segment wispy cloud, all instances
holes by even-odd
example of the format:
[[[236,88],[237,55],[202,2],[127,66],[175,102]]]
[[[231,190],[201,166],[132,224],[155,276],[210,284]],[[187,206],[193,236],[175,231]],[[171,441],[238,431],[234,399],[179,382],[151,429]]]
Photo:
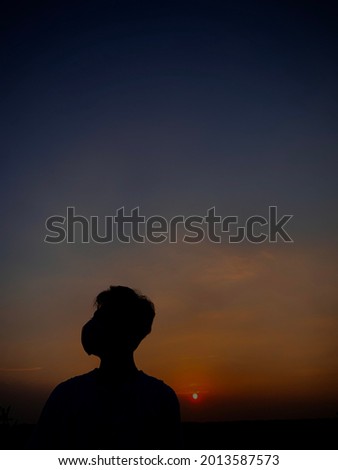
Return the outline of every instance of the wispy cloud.
[[[31,372],[38,371],[44,369],[41,367],[29,367],[27,368],[0,368],[0,372]]]

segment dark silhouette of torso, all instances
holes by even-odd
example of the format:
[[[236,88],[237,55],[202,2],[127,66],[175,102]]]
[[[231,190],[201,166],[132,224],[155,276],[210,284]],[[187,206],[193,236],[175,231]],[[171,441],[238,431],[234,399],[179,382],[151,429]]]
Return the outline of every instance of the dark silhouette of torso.
[[[34,448],[63,449],[175,449],[180,447],[180,418],[178,401],[173,390],[163,382],[140,371],[127,380],[121,383],[115,382],[113,377],[108,381],[101,376],[100,369],[95,369],[89,373],[69,379],[56,387],[47,401],[38,424],[33,444]]]

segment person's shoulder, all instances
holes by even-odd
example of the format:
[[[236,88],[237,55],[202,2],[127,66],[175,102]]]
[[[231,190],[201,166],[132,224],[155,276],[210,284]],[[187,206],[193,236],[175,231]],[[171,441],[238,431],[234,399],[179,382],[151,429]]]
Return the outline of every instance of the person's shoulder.
[[[52,393],[55,395],[59,394],[68,393],[73,390],[75,391],[84,386],[92,384],[96,382],[97,368],[91,371],[84,374],[72,377],[58,384],[55,388]]]
[[[157,393],[171,397],[176,398],[176,394],[174,390],[162,380],[147,374],[142,371],[140,371],[140,380],[144,387]]]
[[[155,410],[157,417],[170,416],[170,421],[180,422],[180,407],[177,395],[173,389],[162,380],[146,374],[141,371],[140,376],[140,381],[142,384],[142,396],[146,403],[150,404],[150,409]]]

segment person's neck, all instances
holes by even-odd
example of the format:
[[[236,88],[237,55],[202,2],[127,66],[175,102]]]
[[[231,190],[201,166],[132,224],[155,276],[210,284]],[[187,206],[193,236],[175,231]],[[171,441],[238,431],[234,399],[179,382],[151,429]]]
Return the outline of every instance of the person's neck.
[[[107,379],[114,380],[127,380],[135,376],[138,372],[134,359],[133,354],[128,355],[115,357],[107,357],[101,358],[101,361],[99,369],[102,376]]]

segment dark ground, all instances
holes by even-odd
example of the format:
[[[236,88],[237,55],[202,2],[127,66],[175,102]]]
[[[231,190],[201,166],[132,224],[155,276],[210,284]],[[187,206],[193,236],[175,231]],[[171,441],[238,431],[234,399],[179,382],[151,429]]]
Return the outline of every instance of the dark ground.
[[[282,450],[287,449],[304,450],[315,449],[337,449],[338,437],[338,419],[311,419],[307,420],[275,420],[253,421],[216,422],[210,423],[183,423],[184,448],[189,449],[228,449],[230,450],[259,449],[269,450],[276,449]]]
[[[258,449],[266,450],[301,449],[337,449],[338,437],[338,419],[311,419],[307,420],[276,420],[254,421],[213,422],[207,423],[182,423],[182,434],[185,449],[207,450],[216,449],[241,450]],[[23,424],[16,424],[9,426],[0,426],[0,449],[24,449],[35,425]]]

